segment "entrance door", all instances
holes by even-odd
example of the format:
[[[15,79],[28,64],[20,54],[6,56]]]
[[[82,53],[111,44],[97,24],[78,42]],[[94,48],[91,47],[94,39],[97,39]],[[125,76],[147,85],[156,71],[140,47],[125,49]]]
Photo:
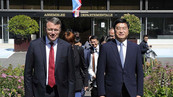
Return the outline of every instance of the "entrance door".
[[[108,18],[107,19],[105,18],[95,18],[95,23],[93,24],[94,26],[93,25],[94,29],[93,35],[96,35],[100,40],[102,36],[107,36],[108,35],[108,31],[110,27],[110,22]]]

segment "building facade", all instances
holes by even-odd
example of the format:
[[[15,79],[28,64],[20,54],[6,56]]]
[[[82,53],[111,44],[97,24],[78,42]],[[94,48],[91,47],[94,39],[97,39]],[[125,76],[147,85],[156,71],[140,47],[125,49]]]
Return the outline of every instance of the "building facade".
[[[72,1],[68,0],[1,0],[0,3],[0,43],[14,43],[14,37],[13,33],[9,32],[8,31],[8,22],[10,18],[16,15],[22,14],[30,16],[38,22],[40,27],[39,33],[36,33],[37,37],[42,37],[45,33],[45,21],[44,21],[46,17],[54,16],[59,17],[62,21],[62,33],[68,29],[73,29],[71,30],[80,32],[81,39],[83,43],[87,40],[89,35],[97,35],[100,39],[103,35],[107,35],[108,33],[109,28],[112,27],[113,22],[118,18],[120,18],[123,14],[127,14],[127,13],[136,15],[140,18],[142,25],[142,29],[141,33],[135,35],[135,38],[140,39],[142,39],[143,34],[148,34],[150,39],[158,40],[163,39],[168,41],[173,38],[173,0],[82,0],[82,6],[80,11],[80,15],[78,18],[74,18],[72,12]]]

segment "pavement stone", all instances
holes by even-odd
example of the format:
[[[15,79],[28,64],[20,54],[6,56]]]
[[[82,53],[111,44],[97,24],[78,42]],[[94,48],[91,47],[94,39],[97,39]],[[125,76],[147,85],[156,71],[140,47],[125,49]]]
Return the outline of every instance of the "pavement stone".
[[[26,52],[16,52],[8,58],[0,58],[0,65],[6,68],[9,66],[10,63],[14,68],[18,66],[19,65],[24,65],[25,63]]]

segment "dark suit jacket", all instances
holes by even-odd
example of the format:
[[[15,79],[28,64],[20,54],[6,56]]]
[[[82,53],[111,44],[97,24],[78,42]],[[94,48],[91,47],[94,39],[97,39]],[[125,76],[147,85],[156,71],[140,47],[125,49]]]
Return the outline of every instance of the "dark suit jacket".
[[[94,52],[93,47],[91,47],[87,49],[85,61],[88,67],[89,67],[91,54]]]
[[[81,91],[85,85],[86,88],[88,85],[88,68],[86,64],[85,65],[84,53],[84,49],[82,47],[74,45],[74,50],[73,48],[74,53],[74,57],[75,69],[75,74],[76,80],[75,91]]]
[[[148,47],[147,43],[143,40],[140,44],[139,47],[140,45],[141,53],[144,54],[147,52],[148,48]]]
[[[85,57],[85,61],[88,67],[89,67],[90,64],[91,54],[94,53],[94,49],[95,48],[91,47],[89,48],[84,52],[86,53]],[[100,45],[99,48],[100,50]]]
[[[46,38],[40,38],[31,42],[27,52],[26,59],[24,75],[25,96],[26,97],[45,97],[46,87],[46,73],[47,68],[46,63],[46,51],[45,44],[46,46],[45,39]],[[58,39],[57,51],[56,55],[55,70],[55,79],[57,87],[58,93],[59,93],[59,97],[74,97],[75,87],[75,79],[73,61],[73,57],[72,48],[70,44],[61,39]]]
[[[131,97],[136,97],[136,95],[143,95],[143,71],[141,58],[141,54],[140,49],[138,45],[129,41],[127,42],[127,46],[126,57],[124,65],[126,67],[122,68],[122,67],[118,50],[117,45],[115,40],[114,40],[102,45],[100,52],[98,64],[97,69],[97,81],[98,91],[98,95],[106,95],[106,97],[121,97],[121,92],[123,83],[124,83]]]

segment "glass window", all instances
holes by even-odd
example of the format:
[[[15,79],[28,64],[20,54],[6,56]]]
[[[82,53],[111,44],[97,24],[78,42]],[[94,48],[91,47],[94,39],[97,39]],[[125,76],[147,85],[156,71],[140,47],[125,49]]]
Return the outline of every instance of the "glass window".
[[[24,4],[23,6],[23,0],[10,0],[9,3],[10,1],[9,5],[10,9],[23,9]]]
[[[110,27],[109,23],[110,25],[109,19],[100,18],[96,18],[95,21],[95,25],[94,23],[95,27],[95,35],[98,36],[99,40],[100,40],[102,36],[107,36],[108,34],[108,29],[110,28],[109,25]]]
[[[10,9],[40,9],[41,7],[41,3],[40,2],[42,1],[38,0],[10,0]]]
[[[69,2],[69,0],[59,0],[58,6],[59,4],[59,10],[72,10],[72,0]]]
[[[90,0],[83,0],[82,3],[81,11],[82,10],[91,10],[92,8],[91,4],[92,6],[92,1]]]
[[[24,0],[24,9],[41,9],[41,0]]]
[[[46,10],[53,9],[51,10],[55,9],[58,9],[59,0],[44,0],[43,5],[44,3],[44,9],[48,9]]]
[[[4,2],[4,9],[7,9],[7,1],[6,0],[2,1]]]
[[[62,31],[60,36],[62,36],[63,32],[64,32],[68,29],[73,29],[71,30],[76,31],[80,33],[80,36],[82,44],[84,44],[87,39],[88,41],[88,37],[91,33],[91,18],[82,18],[78,17],[80,18],[60,18],[62,22]]]
[[[140,8],[140,0],[117,0],[119,1],[115,0],[110,0],[110,9],[113,10],[139,10]]]
[[[149,0],[149,10],[173,10],[173,8],[172,3],[173,5],[173,0]]]
[[[147,27],[148,25],[147,30],[147,32],[150,37],[156,39],[173,39],[173,18],[148,18],[148,20]]]
[[[107,4],[107,0],[83,0],[82,3],[81,11],[82,10],[106,10]]]
[[[3,17],[3,37],[4,41],[3,39],[4,43],[8,43],[8,39],[9,35],[7,27],[8,27],[7,22],[7,17]]]

